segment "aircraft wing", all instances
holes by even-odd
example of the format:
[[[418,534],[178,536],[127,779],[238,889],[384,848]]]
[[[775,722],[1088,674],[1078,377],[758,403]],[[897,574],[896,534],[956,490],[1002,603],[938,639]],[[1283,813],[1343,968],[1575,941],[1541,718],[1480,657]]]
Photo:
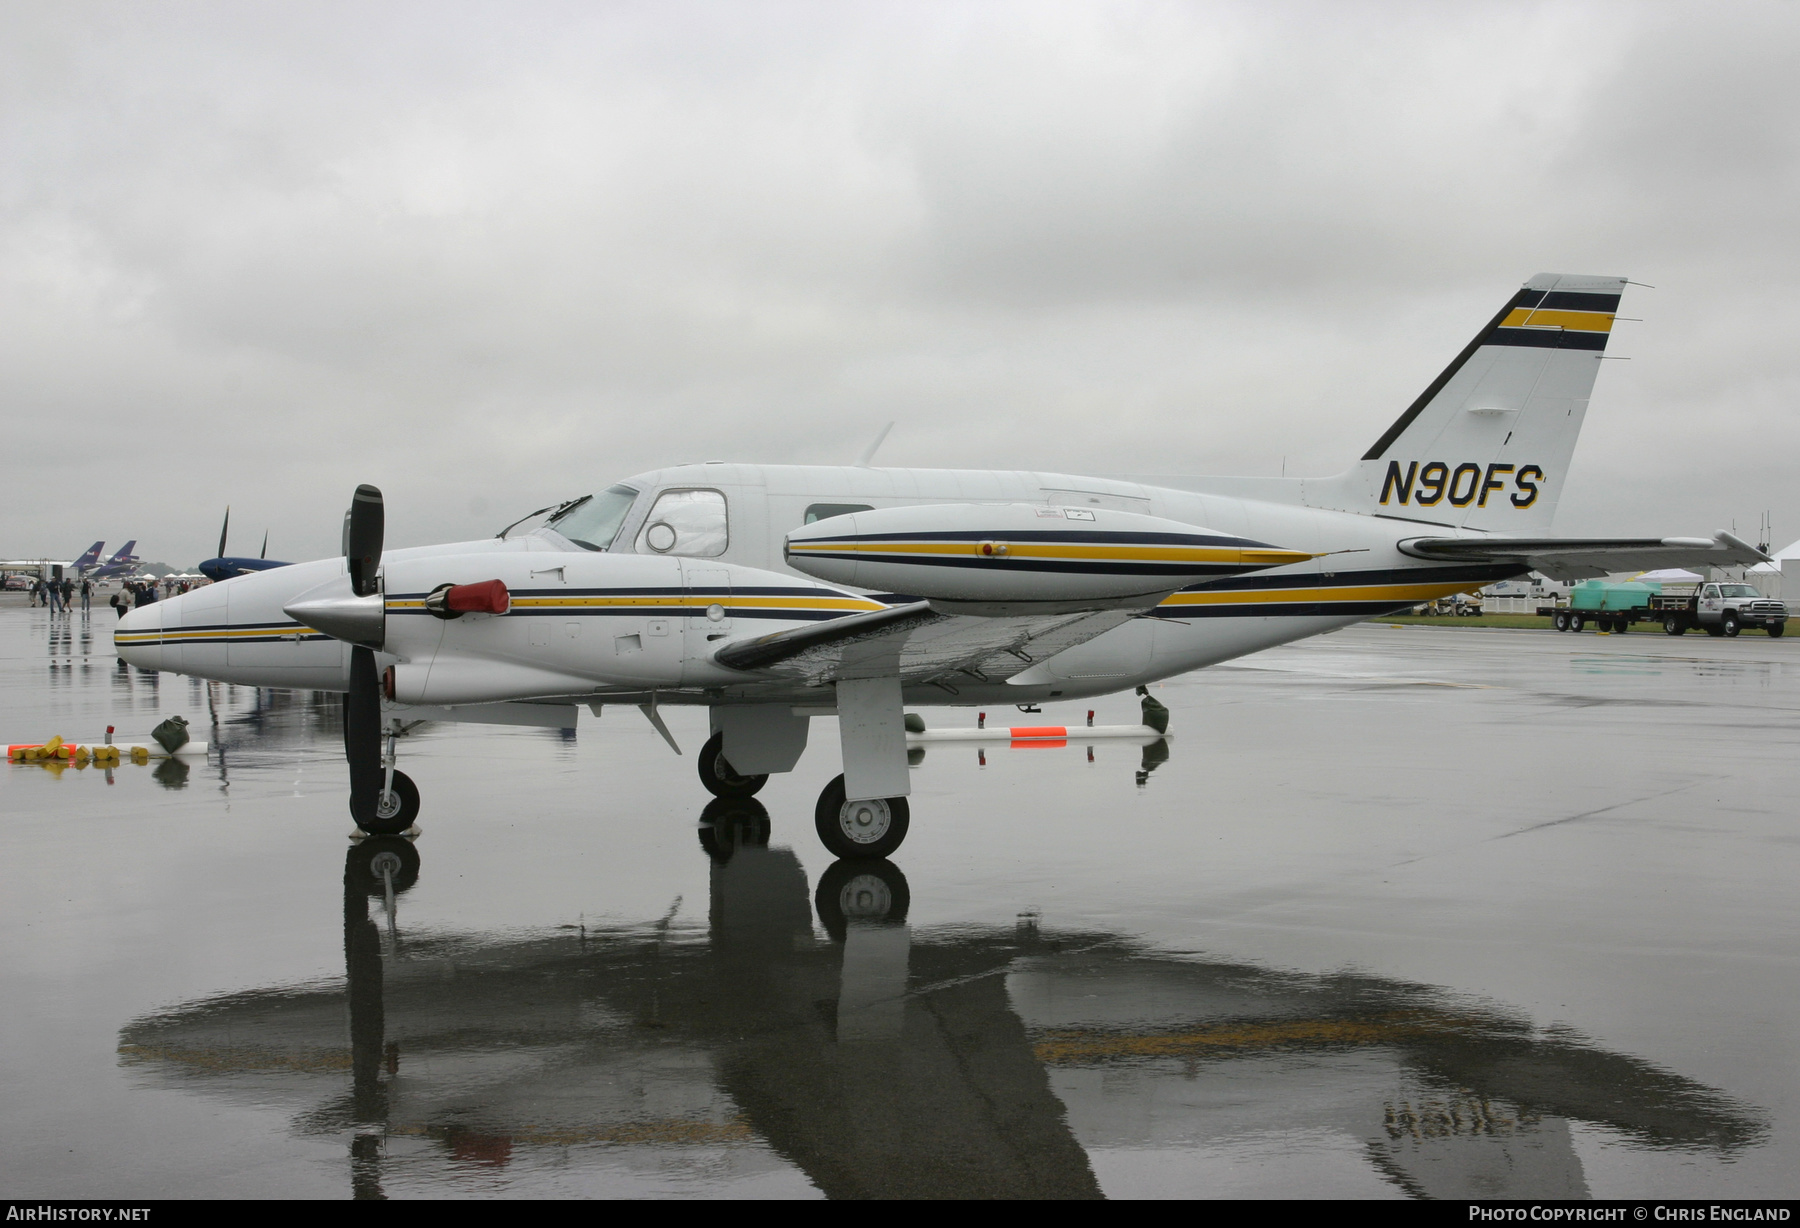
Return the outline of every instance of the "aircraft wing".
[[[1740,566],[1769,561],[1770,555],[1722,530],[1709,538],[1617,539],[1591,538],[1416,538],[1400,543],[1400,550],[1414,557],[1436,561],[1516,563],[1558,580],[1568,581],[1626,571]]]
[[[958,680],[1002,681],[1053,655],[1095,637],[1129,620],[1135,612],[1118,609],[1075,613],[984,616],[942,613],[922,601],[730,643],[715,652],[714,660],[725,667],[818,687],[843,678],[898,674],[903,685],[935,684],[954,692]]]

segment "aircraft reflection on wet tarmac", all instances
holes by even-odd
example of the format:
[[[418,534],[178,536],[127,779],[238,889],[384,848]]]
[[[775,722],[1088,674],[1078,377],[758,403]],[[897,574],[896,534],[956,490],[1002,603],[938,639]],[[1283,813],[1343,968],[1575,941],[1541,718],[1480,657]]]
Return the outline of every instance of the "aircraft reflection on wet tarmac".
[[[1422,985],[1359,975],[1306,976],[1153,951],[1108,933],[1048,932],[1029,914],[1013,928],[909,928],[907,878],[891,863],[834,863],[811,891],[793,852],[768,846],[770,819],[755,801],[709,806],[699,836],[712,864],[707,929],[675,926],[681,900],[654,924],[491,936],[404,932],[397,905],[422,872],[418,847],[400,838],[371,838],[349,849],[342,881],[347,985],[278,987],[207,998],[131,1022],[120,1032],[120,1059],[147,1079],[244,1103],[290,1105],[298,1132],[346,1136],[350,1191],[366,1199],[445,1171],[501,1173],[534,1151],[578,1164],[583,1146],[718,1150],[758,1143],[788,1160],[829,1197],[1100,1197],[1090,1152],[1094,1147],[1189,1148],[1259,1130],[1328,1129],[1358,1140],[1367,1166],[1401,1193],[1419,1197],[1585,1197],[1587,1189],[1570,1124],[1602,1126],[1640,1147],[1733,1154],[1767,1134],[1759,1113],[1678,1074]]]

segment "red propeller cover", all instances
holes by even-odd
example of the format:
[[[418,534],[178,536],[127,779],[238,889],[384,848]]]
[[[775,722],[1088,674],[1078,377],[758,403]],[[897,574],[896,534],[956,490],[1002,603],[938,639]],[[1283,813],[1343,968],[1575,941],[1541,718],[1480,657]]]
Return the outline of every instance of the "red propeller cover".
[[[479,613],[506,614],[510,608],[510,595],[505,585],[501,580],[496,579],[484,582],[452,586],[445,595],[446,606],[449,610],[460,613]]]

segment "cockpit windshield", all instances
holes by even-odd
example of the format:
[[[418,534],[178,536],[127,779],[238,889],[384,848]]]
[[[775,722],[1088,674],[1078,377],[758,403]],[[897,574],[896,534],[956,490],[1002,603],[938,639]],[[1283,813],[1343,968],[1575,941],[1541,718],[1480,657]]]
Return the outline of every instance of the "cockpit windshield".
[[[591,498],[581,501],[547,524],[558,533],[579,547],[595,551],[604,551],[610,547],[639,492],[627,486],[616,485]]]

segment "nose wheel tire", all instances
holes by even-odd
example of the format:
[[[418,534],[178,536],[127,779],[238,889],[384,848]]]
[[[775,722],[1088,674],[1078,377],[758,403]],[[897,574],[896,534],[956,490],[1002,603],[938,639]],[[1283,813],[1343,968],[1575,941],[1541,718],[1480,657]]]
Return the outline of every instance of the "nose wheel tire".
[[[393,774],[392,791],[377,795],[373,818],[359,826],[371,835],[398,835],[413,826],[420,808],[420,795],[414,782],[403,772],[396,770]],[[352,805],[353,820],[356,808]]]
[[[847,801],[844,779],[841,775],[832,780],[821,793],[815,811],[815,826],[822,843],[837,857],[850,860],[869,860],[886,858],[899,848],[907,833],[909,822],[909,806],[905,797]]]
[[[722,755],[723,733],[715,733],[704,745],[698,756],[698,773],[703,786],[716,797],[730,799],[742,799],[751,797],[763,788],[769,775],[739,775]]]

